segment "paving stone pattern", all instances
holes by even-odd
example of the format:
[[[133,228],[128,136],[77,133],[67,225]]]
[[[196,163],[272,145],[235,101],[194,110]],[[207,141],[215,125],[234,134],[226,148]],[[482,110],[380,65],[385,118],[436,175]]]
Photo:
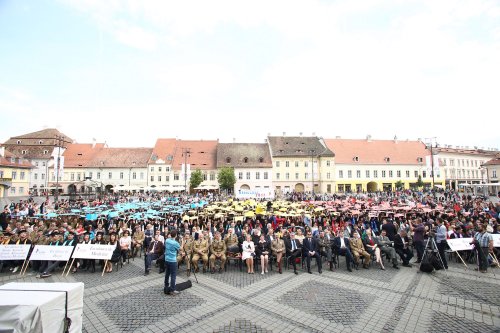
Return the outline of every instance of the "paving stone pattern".
[[[305,283],[297,288],[287,293],[278,299],[278,302],[334,322],[338,322],[344,325],[353,325],[373,300],[372,296],[362,294],[354,290],[350,290],[339,287],[333,287],[332,285],[323,283]]]
[[[500,332],[500,329],[495,327],[474,321],[463,318],[459,318],[438,312],[434,312],[432,319],[432,324],[429,333],[443,333],[472,332],[483,333],[496,332]]]
[[[251,321],[243,319],[237,319],[233,321],[217,330],[214,330],[214,333],[267,333],[267,332],[271,333],[272,331],[263,328],[252,323]]]
[[[500,305],[500,293],[497,285],[486,282],[480,282],[458,277],[445,277],[440,281],[439,292],[442,294],[471,300],[483,303],[488,303],[492,305]]]
[[[381,270],[376,263],[372,263],[369,269],[364,269],[361,264],[357,271],[353,268],[353,272],[348,272],[345,265],[345,261],[343,261],[340,267],[335,270],[335,273],[352,277],[353,276],[365,278],[371,280],[375,280],[381,282],[385,282],[390,283],[394,277],[396,270],[392,268],[392,264],[386,262],[385,265],[386,270]]]
[[[176,314],[206,302],[202,299],[189,292],[184,292],[175,296],[166,296],[162,294],[163,284],[159,284],[152,287],[146,288],[135,292],[100,301],[97,304],[102,311],[123,331],[132,331],[164,319],[169,316]]]

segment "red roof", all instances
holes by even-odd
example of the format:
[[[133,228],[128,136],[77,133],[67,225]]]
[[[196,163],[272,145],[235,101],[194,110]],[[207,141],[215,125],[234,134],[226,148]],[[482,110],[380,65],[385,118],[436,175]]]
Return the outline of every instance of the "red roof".
[[[81,144],[76,143],[72,144],[69,144],[63,155],[64,157],[64,163],[65,167],[88,167],[93,159],[104,147],[105,143],[89,144]]]
[[[425,157],[431,154],[426,148],[425,144],[419,141],[380,140],[364,139],[325,139],[326,146],[335,154],[335,164],[395,164],[404,165],[419,164],[419,158],[422,158],[422,162],[425,163]]]
[[[176,139],[171,139],[161,138],[157,139],[156,143],[153,149],[149,163],[155,163],[159,159],[163,160],[167,165],[172,161],[176,144]]]
[[[185,161],[190,165],[191,170],[201,169],[202,170],[213,170],[217,168],[217,150],[218,140],[177,140],[175,149],[174,150],[174,157],[172,163],[172,168],[175,170],[180,170]],[[187,150],[189,152],[186,158],[184,155]]]

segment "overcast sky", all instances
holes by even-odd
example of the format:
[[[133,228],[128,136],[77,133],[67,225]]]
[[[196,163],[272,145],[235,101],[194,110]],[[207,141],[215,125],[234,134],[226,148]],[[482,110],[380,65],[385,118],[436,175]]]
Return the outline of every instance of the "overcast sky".
[[[500,0],[406,0],[270,1],[228,1],[64,0],[0,0],[0,140],[53,126],[79,142],[106,142],[113,147],[152,147],[157,138],[218,139],[222,142],[263,142],[267,134],[308,135],[314,134],[328,138],[365,138],[369,133],[375,139],[411,139],[436,137],[439,144],[479,146],[500,148]]]

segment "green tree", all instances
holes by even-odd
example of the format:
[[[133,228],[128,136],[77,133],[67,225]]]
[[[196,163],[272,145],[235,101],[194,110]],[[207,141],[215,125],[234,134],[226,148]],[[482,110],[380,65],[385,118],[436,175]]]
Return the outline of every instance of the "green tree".
[[[395,184],[395,188],[398,190],[400,190],[404,188],[404,183],[400,180],[398,180]]]
[[[217,177],[218,182],[221,189],[224,189],[229,191],[232,192],[235,184],[236,180],[233,167],[222,167],[219,171]]]
[[[196,169],[195,171],[191,173],[190,182],[190,188],[191,190],[199,186],[203,181],[203,175],[200,169]]]
[[[418,177],[417,184],[417,186],[420,188],[424,186],[424,183],[420,174]]]

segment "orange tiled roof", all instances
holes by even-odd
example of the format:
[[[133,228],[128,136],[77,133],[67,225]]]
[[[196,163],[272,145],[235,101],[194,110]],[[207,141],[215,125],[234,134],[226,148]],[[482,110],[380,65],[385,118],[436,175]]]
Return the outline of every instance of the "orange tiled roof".
[[[414,164],[419,165],[418,158],[422,158],[423,163],[425,163],[425,156],[430,155],[430,153],[426,148],[425,144],[419,141],[378,140],[354,139],[325,139],[326,144],[335,154],[335,164],[402,164],[409,165]],[[385,160],[389,157],[389,163]],[[356,156],[358,159],[356,162]]]
[[[147,164],[153,150],[152,148],[103,148],[96,153],[94,157],[89,163],[89,167],[123,168],[134,168],[147,167]]]
[[[217,168],[217,148],[218,140],[177,140],[172,163],[172,168],[175,170],[181,170],[183,164],[185,160],[183,153],[184,149],[189,149],[190,153],[186,160],[192,170],[200,169],[201,170],[213,170]]]
[[[85,167],[90,166],[91,162],[94,158],[104,147],[105,143],[89,144],[78,144],[69,144],[63,155],[64,157],[64,163],[65,167]]]
[[[176,145],[176,139],[171,139],[161,138],[157,140],[155,146],[154,146],[152,154],[149,160],[149,163],[155,163],[159,159],[163,160],[167,165],[172,161],[174,152]]]
[[[489,166],[496,165],[500,165],[500,157],[493,159],[483,164],[484,165]]]

